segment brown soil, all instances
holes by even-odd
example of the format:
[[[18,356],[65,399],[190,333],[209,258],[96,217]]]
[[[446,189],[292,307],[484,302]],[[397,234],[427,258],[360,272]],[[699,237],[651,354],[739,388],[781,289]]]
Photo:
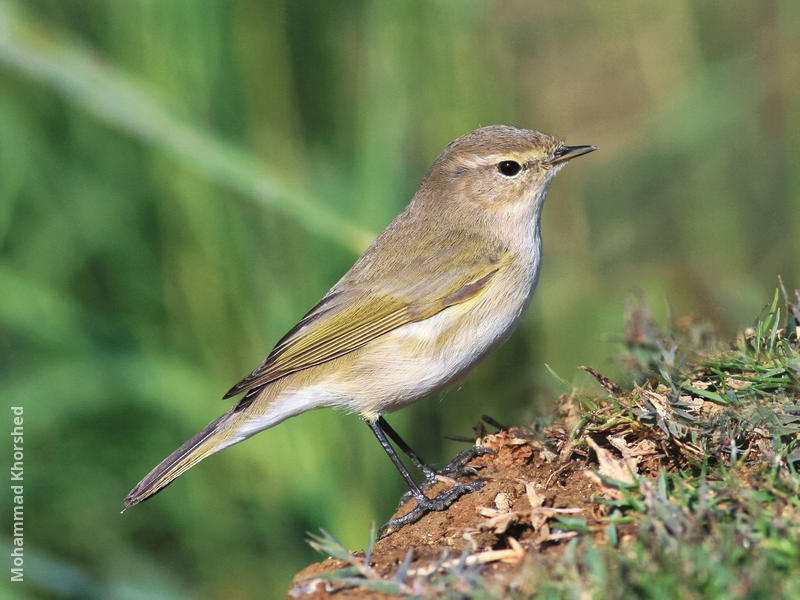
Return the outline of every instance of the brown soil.
[[[600,521],[606,506],[592,501],[598,497],[612,498],[618,491],[602,486],[596,472],[618,479],[630,477],[628,469],[645,474],[656,471],[664,456],[653,439],[640,439],[630,431],[607,432],[590,437],[589,448],[573,448],[562,428],[546,431],[543,443],[524,430],[513,428],[478,439],[478,445],[489,447],[495,452],[473,459],[469,464],[477,468],[487,483],[482,489],[462,497],[446,511],[428,513],[417,522],[385,536],[376,543],[370,564],[374,578],[392,579],[410,550],[412,558],[409,581],[432,570],[445,552],[456,560],[469,548],[469,560],[483,564],[481,575],[486,584],[501,590],[514,582],[515,575],[525,568],[530,572],[531,561],[544,569],[563,552],[566,541],[578,534],[557,527],[559,517],[584,519],[593,537],[603,544],[605,524]],[[305,568],[294,577],[288,597],[307,599],[398,598],[351,585],[314,578],[322,574],[349,566],[346,561],[330,558]],[[426,493],[431,497],[448,488],[446,483],[439,482]],[[402,515],[413,507],[413,500],[400,508],[394,516]],[[354,554],[361,560],[364,554]]]

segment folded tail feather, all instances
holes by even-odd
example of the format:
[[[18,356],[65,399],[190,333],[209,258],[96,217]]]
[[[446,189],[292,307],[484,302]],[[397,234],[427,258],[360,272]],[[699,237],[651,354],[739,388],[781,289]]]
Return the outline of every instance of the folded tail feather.
[[[265,385],[249,391],[237,405],[209,424],[202,430],[167,457],[136,485],[122,502],[126,508],[137,504],[151,497],[163,489],[179,476],[205,458],[227,447],[242,441],[295,415],[320,406],[319,401],[313,396],[300,399],[289,398],[288,401],[275,401],[280,388],[270,386],[263,392]]]
[[[186,442],[161,462],[133,488],[123,501],[125,508],[130,507],[139,503],[158,493],[184,472],[208,456],[236,441],[225,443],[231,434],[226,425],[234,413],[232,409],[210,423],[202,430]]]

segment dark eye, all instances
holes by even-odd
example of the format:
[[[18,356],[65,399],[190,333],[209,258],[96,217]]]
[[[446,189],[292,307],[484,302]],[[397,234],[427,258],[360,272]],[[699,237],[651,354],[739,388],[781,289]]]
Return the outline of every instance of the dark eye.
[[[503,161],[498,164],[498,171],[503,175],[508,177],[512,177],[518,174],[522,168],[520,164],[514,161]]]

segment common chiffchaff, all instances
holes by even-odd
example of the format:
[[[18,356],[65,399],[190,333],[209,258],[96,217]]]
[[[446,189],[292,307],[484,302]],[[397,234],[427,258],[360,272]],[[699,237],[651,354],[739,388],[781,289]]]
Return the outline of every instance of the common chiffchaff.
[[[540,214],[551,180],[568,160],[595,150],[594,146],[568,146],[544,133],[507,126],[486,126],[452,141],[437,159],[409,205],[388,226],[333,288],[281,339],[262,364],[229,391],[225,398],[244,393],[240,401],[156,466],[124,499],[126,508],[147,499],[204,458],[307,410],[333,406],[361,414],[406,480],[417,503],[416,515],[386,524],[396,528],[427,510],[446,508],[462,494],[479,487],[480,483],[458,484],[435,498],[427,498],[411,477],[385,437],[387,433],[431,479],[436,473],[422,462],[380,416],[408,405],[459,379],[510,336],[524,314],[536,287],[541,263]]]

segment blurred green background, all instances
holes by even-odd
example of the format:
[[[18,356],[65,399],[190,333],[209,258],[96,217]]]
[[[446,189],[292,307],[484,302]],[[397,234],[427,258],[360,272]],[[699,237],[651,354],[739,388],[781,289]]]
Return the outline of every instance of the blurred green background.
[[[304,543],[305,533],[324,526],[351,548],[364,547],[370,522],[387,520],[404,485],[360,419],[328,411],[303,415],[203,463],[156,498],[119,516],[122,497],[153,465],[231,404],[219,400],[344,272],[368,242],[408,202],[436,155],[454,138],[478,126],[503,122],[543,130],[575,144],[596,144],[601,150],[569,166],[553,184],[544,214],[544,268],[530,313],[515,336],[461,386],[389,419],[430,462],[443,462],[462,447],[442,436],[469,433],[482,413],[519,425],[542,413],[560,389],[543,365],[580,384],[575,366],[586,363],[614,375],[612,337],[623,334],[623,300],[639,289],[660,315],[693,313],[727,332],[747,324],[772,294],[779,273],[789,285],[800,283],[800,7],[796,0],[749,2],[394,2],[125,0],[0,0],[0,386],[10,430],[9,405],[25,405],[25,583],[9,587],[15,596],[96,598],[281,597],[293,573],[319,557]],[[8,549],[8,494],[4,491],[2,540]]]

